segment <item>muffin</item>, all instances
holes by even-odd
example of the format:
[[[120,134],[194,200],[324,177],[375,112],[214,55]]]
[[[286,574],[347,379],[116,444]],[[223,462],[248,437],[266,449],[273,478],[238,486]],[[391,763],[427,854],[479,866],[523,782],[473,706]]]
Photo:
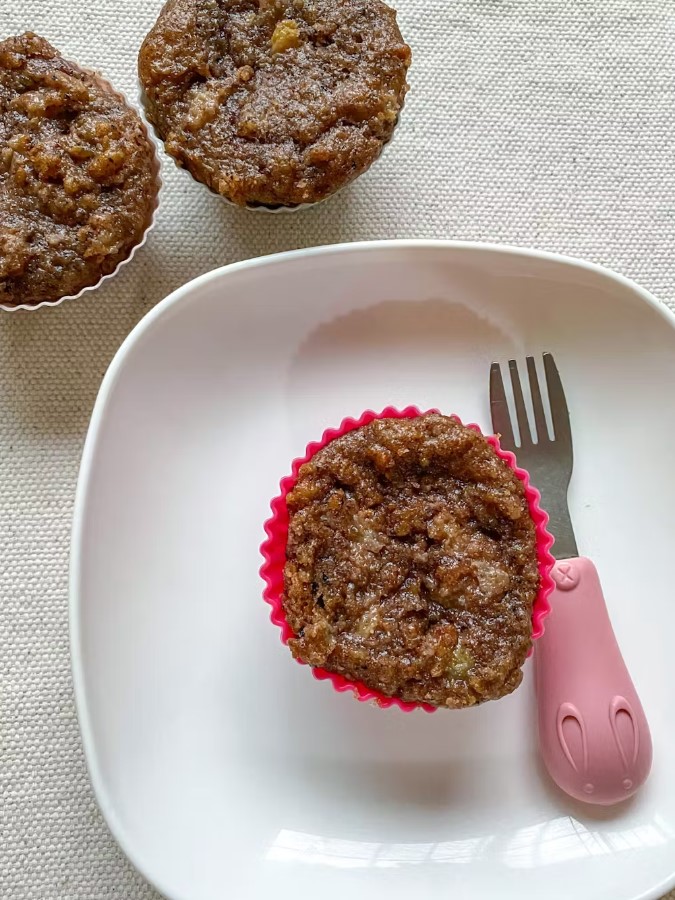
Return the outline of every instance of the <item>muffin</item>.
[[[478,430],[452,418],[433,413],[402,418],[377,418],[331,439],[300,466],[284,502],[288,521],[280,605],[289,630],[287,643],[296,659],[382,696],[429,707],[460,708],[499,698],[513,691],[522,681],[521,669],[531,645],[534,605],[542,586],[538,553],[538,536],[526,483]]]
[[[34,306],[77,294],[112,272],[132,253],[152,221],[158,193],[158,165],[153,145],[140,118],[107,83],[67,61],[43,38],[30,33],[0,41],[0,304],[6,307]]]
[[[411,56],[397,25],[395,12],[379,0],[168,0],[139,53],[139,75],[145,94],[146,111],[175,161],[218,194],[241,206],[292,207],[321,201],[367,170],[391,137],[407,92],[406,75]]]

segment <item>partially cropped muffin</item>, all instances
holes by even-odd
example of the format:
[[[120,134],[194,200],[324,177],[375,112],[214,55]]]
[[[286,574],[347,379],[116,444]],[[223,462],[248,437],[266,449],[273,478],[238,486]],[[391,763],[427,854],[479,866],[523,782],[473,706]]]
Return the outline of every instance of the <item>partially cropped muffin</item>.
[[[67,61],[43,38],[30,33],[0,41],[0,304],[11,307],[22,305],[33,306],[76,294],[114,271],[140,241],[152,218],[158,191],[156,153],[140,118],[107,83]]]
[[[242,206],[296,206],[323,200],[370,167],[391,137],[407,92],[406,74],[411,56],[397,25],[395,12],[380,0],[169,0],[141,47],[138,72],[146,95],[146,110],[170,154],[197,179],[227,199]]]
[[[428,414],[411,418],[379,419],[335,438],[301,466],[294,486],[286,498],[289,520],[284,577],[283,612],[294,635],[288,642],[294,655],[307,664],[364,684],[384,696],[441,707],[459,708],[503,697],[521,683],[521,669],[531,644],[532,611],[540,586],[535,528],[522,481],[481,434],[446,416]]]

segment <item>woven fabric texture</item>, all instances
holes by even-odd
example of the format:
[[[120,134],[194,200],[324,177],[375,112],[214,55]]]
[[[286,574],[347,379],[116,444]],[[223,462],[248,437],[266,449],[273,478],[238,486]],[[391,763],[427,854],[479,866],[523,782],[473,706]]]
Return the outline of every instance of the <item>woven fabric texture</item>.
[[[362,239],[428,237],[503,242],[559,251],[602,263],[634,278],[675,309],[675,10],[671,0],[398,0],[399,23],[414,52],[409,98],[395,140],[371,171],[327,204],[293,215],[273,216],[231,209],[168,162],[164,167],[166,187],[157,227],[136,259],[100,291],[52,310],[0,315],[0,896],[5,900],[97,900],[102,897],[147,900],[158,896],[123,858],[97,810],[84,764],[72,695],[68,638],[68,563],[71,514],[82,443],[101,377],[124,336],[152,305],[188,279],[224,263],[291,248]],[[1,36],[32,29],[48,38],[64,55],[103,72],[119,89],[136,96],[136,50],[159,10],[161,0],[1,0]]]

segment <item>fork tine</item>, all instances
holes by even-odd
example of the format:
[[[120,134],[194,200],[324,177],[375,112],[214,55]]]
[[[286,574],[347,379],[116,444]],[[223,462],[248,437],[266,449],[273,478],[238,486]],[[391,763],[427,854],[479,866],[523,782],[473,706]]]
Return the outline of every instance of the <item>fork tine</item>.
[[[558,371],[553,356],[549,353],[543,353],[543,359],[550,404],[555,441],[571,449],[572,443],[568,408],[564,392]]]
[[[506,450],[512,451],[516,450],[514,436],[500,366],[496,362],[491,365],[490,374],[490,403],[493,428],[500,437],[500,444]]]
[[[528,446],[532,444],[532,438],[523,396],[522,388],[516,360],[509,360],[509,368],[513,391],[516,414],[520,435],[520,447]]]
[[[531,355],[526,358],[527,369],[534,414],[535,430],[538,442],[541,443],[548,440],[548,430],[546,422],[535,361]]]

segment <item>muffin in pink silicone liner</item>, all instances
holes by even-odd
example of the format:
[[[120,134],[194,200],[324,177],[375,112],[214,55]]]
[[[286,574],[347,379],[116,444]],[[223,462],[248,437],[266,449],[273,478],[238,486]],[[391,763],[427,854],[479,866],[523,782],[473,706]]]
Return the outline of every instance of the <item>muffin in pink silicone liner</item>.
[[[337,691],[351,691],[357,699],[404,710],[467,707],[508,695],[521,683],[523,665],[550,609],[547,599],[551,591],[552,537],[546,530],[547,516],[539,507],[539,495],[512,454],[501,450],[497,438],[483,435],[477,425],[463,425],[457,417],[410,407],[400,410],[389,407],[380,413],[369,411],[328,431],[292,464],[291,475],[283,479],[265,528],[268,537],[262,546],[264,597],[272,608],[271,617],[296,660],[311,667],[315,678],[329,680]]]

